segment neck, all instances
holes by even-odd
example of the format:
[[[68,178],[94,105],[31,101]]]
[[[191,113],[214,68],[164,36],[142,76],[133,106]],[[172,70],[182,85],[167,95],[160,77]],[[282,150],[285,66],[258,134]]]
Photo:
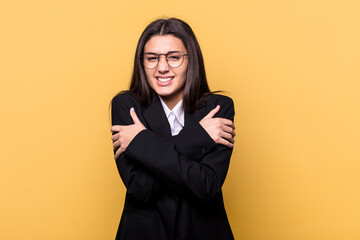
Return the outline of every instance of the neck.
[[[178,103],[179,103],[182,98],[182,97],[175,99],[173,98],[161,97],[164,102],[171,111]]]

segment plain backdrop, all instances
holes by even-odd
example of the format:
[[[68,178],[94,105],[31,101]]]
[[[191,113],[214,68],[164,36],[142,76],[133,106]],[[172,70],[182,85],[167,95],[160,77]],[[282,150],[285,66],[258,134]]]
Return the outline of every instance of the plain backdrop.
[[[0,135],[0,240],[99,240],[114,239],[123,206],[125,189],[119,177],[113,157],[110,128],[109,103],[116,93],[128,87],[131,74],[134,54],[138,39],[145,26],[159,17],[178,17],[189,23],[198,37],[204,56],[209,83],[212,90],[226,90],[235,103],[236,142],[227,178],[223,188],[226,208],[235,237],[244,240],[355,240],[360,239],[360,17],[360,3],[356,0],[272,0],[177,1],[67,0],[46,1],[42,0],[0,0]]]

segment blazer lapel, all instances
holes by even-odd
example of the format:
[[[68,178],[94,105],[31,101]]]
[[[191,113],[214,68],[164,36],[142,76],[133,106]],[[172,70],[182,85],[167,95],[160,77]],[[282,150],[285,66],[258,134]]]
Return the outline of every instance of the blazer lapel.
[[[171,131],[169,123],[162,106],[160,100],[156,98],[155,102],[143,107],[143,115],[146,122],[148,126],[152,131],[158,135],[167,139],[171,139],[172,135],[171,136]],[[195,122],[200,122],[201,119],[207,114],[206,109],[206,105],[207,104],[203,103],[192,113],[185,112],[185,126],[189,125]]]
[[[189,125],[195,122],[200,122],[201,119],[207,114],[206,111],[206,107],[205,103],[204,103],[200,105],[195,111],[191,113],[185,112],[185,126]]]
[[[167,139],[171,139],[171,131],[169,123],[166,116],[159,99],[157,98],[156,97],[156,101],[144,107],[143,114],[145,120],[151,130],[158,135]]]

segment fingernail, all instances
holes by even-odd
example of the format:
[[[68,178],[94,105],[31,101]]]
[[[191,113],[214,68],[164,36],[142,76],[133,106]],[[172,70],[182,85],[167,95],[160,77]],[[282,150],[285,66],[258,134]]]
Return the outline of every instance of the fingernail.
[[[217,105],[217,108],[221,106],[219,105]]]
[[[233,147],[234,149],[234,144],[232,145]]]
[[[134,108],[132,106],[131,111],[134,112]]]

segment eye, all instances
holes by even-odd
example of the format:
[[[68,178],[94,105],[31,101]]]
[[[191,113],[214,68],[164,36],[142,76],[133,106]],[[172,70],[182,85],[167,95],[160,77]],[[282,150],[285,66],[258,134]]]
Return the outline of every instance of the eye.
[[[182,55],[178,54],[171,54],[169,55],[168,56],[168,60],[171,61],[179,61],[177,60],[181,59]]]
[[[154,54],[145,54],[144,59],[147,61],[152,62],[156,62],[158,60],[158,56]]]
[[[150,61],[157,61],[157,57],[155,56],[149,56],[145,58],[147,59],[145,60]]]

